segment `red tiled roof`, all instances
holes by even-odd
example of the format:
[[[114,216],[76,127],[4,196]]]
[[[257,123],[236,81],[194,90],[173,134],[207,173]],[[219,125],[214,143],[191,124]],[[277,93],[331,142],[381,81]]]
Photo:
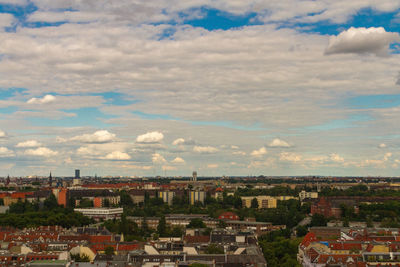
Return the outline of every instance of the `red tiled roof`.
[[[222,213],[218,218],[221,219],[237,219],[238,217],[235,213],[231,212],[226,212]]]
[[[306,234],[303,239],[301,243],[299,244],[304,248],[305,248],[309,246],[311,242],[313,242],[317,241],[317,238],[315,234],[311,232],[310,232]]]
[[[210,237],[208,236],[190,236],[188,235],[184,237],[184,241],[187,243],[208,243],[210,241]]]
[[[361,243],[351,243],[343,242],[340,242],[336,243],[329,243],[329,248],[333,250],[349,250],[353,249],[360,250],[362,249],[362,247]]]
[[[89,242],[93,243],[110,242],[112,240],[112,236],[110,235],[101,235],[97,236],[98,235],[94,236],[89,236]]]

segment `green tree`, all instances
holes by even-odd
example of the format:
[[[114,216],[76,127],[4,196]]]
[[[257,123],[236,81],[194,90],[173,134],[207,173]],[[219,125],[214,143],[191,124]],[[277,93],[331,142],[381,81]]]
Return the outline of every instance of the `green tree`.
[[[224,248],[222,246],[212,243],[210,245],[209,244],[205,250],[205,253],[208,254],[224,254]]]
[[[256,198],[253,198],[251,202],[251,208],[256,209],[259,207],[258,202]]]
[[[115,253],[114,247],[110,246],[107,246],[105,249],[105,254],[108,255],[114,255]]]
[[[76,262],[89,262],[90,260],[89,256],[85,254],[80,255],[79,253],[75,254],[71,254],[72,261],[73,259]]]
[[[82,199],[81,201],[80,199],[79,206],[81,208],[89,208],[94,206],[93,203],[93,201],[89,199]]]
[[[308,231],[307,227],[301,225],[297,227],[296,230],[296,236],[299,237],[305,236],[308,232]]]
[[[209,265],[198,263],[192,263],[192,264],[188,266],[190,267],[209,267]]]
[[[182,237],[182,236],[184,233],[183,229],[181,228],[183,227],[175,226],[172,228],[171,235],[173,237]]]
[[[326,226],[327,224],[327,219],[323,216],[325,215],[319,214],[317,214],[317,213],[313,215],[312,218],[311,222],[311,226]]]
[[[164,215],[160,218],[157,228],[157,233],[158,233],[160,237],[165,237],[167,233],[167,228],[165,216]]]
[[[132,199],[127,191],[123,190],[121,191],[120,192],[120,205],[123,206],[132,207],[134,204],[132,200]]]
[[[58,208],[59,206],[56,198],[54,194],[51,193],[49,197],[44,201],[44,205],[48,210],[52,210]]]
[[[191,219],[190,223],[187,226],[187,228],[206,228],[206,225],[204,223],[202,219],[198,218],[193,218],[195,219]]]
[[[219,220],[218,222],[218,226],[217,224],[218,228],[226,228],[227,226],[226,222],[222,220]]]

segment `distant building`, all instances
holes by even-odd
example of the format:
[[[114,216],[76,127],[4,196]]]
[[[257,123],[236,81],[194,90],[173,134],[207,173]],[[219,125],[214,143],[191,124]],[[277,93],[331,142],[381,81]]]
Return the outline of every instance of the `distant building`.
[[[224,191],[222,187],[217,187],[219,188],[216,188],[214,196],[216,199],[223,199],[223,193]]]
[[[192,181],[197,181],[197,172],[195,171],[193,171],[192,177]]]
[[[257,200],[259,209],[266,208],[276,208],[277,206],[277,199],[273,197],[269,196],[248,196],[246,197],[241,197],[242,201],[242,206],[245,207],[249,208],[251,207],[251,203],[254,198]]]
[[[192,206],[193,205],[197,202],[201,202],[203,205],[206,197],[206,192],[204,191],[190,191],[189,198],[189,202]]]
[[[296,199],[297,201],[298,197],[290,196],[274,196],[276,197],[272,197],[275,198],[277,200],[281,201],[285,201],[293,199]]]
[[[302,202],[305,199],[314,199],[318,198],[318,192],[307,192],[303,190],[299,193],[299,197]]]
[[[109,219],[120,218],[123,212],[123,208],[75,208],[74,211],[82,213],[85,216],[90,217],[96,219],[103,219],[107,220]]]
[[[80,178],[80,171],[81,170],[77,169],[75,171],[75,178],[78,179]]]
[[[239,216],[232,212],[225,212],[220,215],[219,215],[218,219],[223,220],[239,220]]]
[[[157,193],[159,193],[159,198],[163,199],[164,204],[165,203],[168,203],[168,205],[172,205],[172,202],[175,195],[175,192],[171,191],[162,191]]]

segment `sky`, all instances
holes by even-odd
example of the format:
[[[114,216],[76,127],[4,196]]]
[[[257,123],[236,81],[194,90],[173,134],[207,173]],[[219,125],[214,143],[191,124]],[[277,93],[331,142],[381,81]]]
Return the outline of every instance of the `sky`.
[[[400,1],[396,0],[317,0],[247,1],[225,0],[151,0],[147,1],[127,0],[0,0],[0,176],[46,176],[51,171],[54,176],[73,176],[75,169],[81,169],[81,175],[116,176],[190,176],[195,169],[199,176],[296,175],[357,176],[400,176]]]

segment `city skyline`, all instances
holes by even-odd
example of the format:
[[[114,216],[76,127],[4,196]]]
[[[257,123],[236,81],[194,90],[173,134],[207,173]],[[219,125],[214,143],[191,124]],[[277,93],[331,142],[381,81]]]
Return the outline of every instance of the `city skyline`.
[[[80,169],[83,175],[159,176],[190,176],[194,170],[201,176],[283,175],[400,176],[400,127],[398,123],[400,100],[400,1],[301,1],[289,0],[284,2],[272,1],[166,1],[158,0],[143,2],[121,1],[13,0],[0,0],[0,176],[46,176],[50,171],[57,176],[72,176],[73,170]]]

